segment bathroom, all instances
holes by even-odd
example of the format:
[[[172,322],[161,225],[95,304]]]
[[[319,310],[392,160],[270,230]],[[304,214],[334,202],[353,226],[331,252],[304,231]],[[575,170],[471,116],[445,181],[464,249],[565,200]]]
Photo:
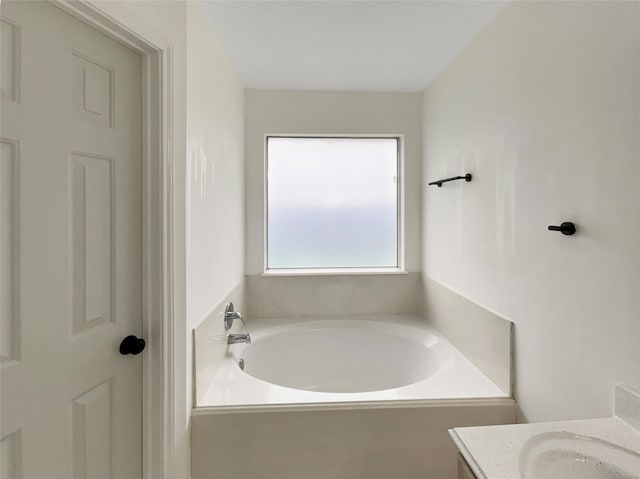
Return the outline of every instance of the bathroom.
[[[394,477],[448,479],[457,477],[456,446],[445,430],[465,426],[610,418],[613,414],[615,385],[640,389],[640,46],[640,1],[354,2],[90,1],[57,3],[56,7],[149,54],[146,73],[161,101],[146,100],[164,113],[158,128],[164,171],[150,169],[148,199],[164,204],[142,235],[161,261],[147,263],[152,299],[142,331],[148,350],[131,360],[144,364],[141,474],[109,477],[253,479]],[[462,395],[456,403],[377,399],[349,404],[290,403],[207,407],[201,402],[223,362],[241,348],[260,345],[261,325],[280,320],[302,324],[316,318],[370,320],[380,317],[413,317],[449,343],[500,390],[490,401]],[[400,143],[398,261],[392,271],[340,271],[329,274],[279,274],[266,268],[265,138],[278,137],[397,138]],[[29,471],[29,429],[3,417],[2,477],[42,478]],[[228,345],[222,311],[230,300],[247,324],[235,320],[230,333],[252,335],[252,344]],[[5,23],[15,36],[29,34],[3,2],[3,71],[7,71]],[[343,440],[354,448],[339,456],[329,446],[344,425],[362,428]],[[16,133],[3,129],[3,155],[28,155],[28,148],[11,150]],[[576,233],[568,236],[547,227],[575,223]],[[427,183],[467,173],[473,177],[434,186]],[[29,83],[11,95],[27,104]],[[440,431],[436,439],[421,433],[427,423]],[[307,440],[293,450],[296,428]],[[16,365],[3,356],[3,374]],[[31,348],[24,342],[19,354],[26,355]]]
[[[509,333],[499,319],[513,322],[513,388],[519,423],[610,416],[615,383],[638,385],[640,377],[638,355],[638,286],[637,207],[631,199],[633,187],[616,184],[638,178],[638,63],[638,38],[637,5],[627,4],[628,14],[606,5],[523,2],[507,5],[426,88],[418,93],[348,93],[247,90],[245,96],[245,307],[250,332],[253,318],[390,314],[404,315],[421,314],[477,365],[496,364]],[[274,134],[317,135],[404,134],[405,275],[336,277],[316,276],[271,277],[264,274],[264,188],[265,136]],[[235,440],[239,450],[228,458],[232,468],[248,471],[252,460],[247,451],[260,458],[263,474],[270,475],[266,455],[279,453],[278,447],[265,447],[262,455],[248,436],[254,430],[257,443],[270,439],[268,418],[240,413],[230,417],[214,416],[209,427],[198,428],[199,416],[194,417],[194,472],[203,476],[202,455],[209,457],[208,465],[225,463],[213,450]],[[323,456],[324,474],[330,477],[349,477],[350,466],[366,477],[440,477],[437,470],[403,468],[387,469],[382,461],[367,462],[366,452],[355,447],[339,466]],[[297,453],[286,459],[287,469],[301,473],[295,457],[303,457],[312,468],[313,454],[279,439]],[[453,182],[438,189],[427,182],[472,172],[472,182]],[[273,428],[299,445],[303,440],[286,427],[283,414],[273,421]],[[571,220],[579,229],[575,235],[562,235],[546,227]],[[227,26],[220,24],[222,33],[236,26],[233,9],[220,9]],[[288,416],[295,428],[313,431],[313,419]],[[237,431],[206,445],[202,439],[217,429]],[[374,454],[384,455],[372,444],[377,424],[361,438]],[[410,448],[389,430],[390,450]],[[420,433],[405,426],[404,437],[420,446]],[[605,25],[619,25],[616,36],[604,32]],[[607,231],[619,231],[608,246]],[[319,450],[329,446],[309,436]],[[622,28],[618,14],[629,18],[627,26]],[[308,28],[307,17],[301,16],[299,23]],[[627,171],[623,181],[614,171]],[[240,477],[225,469],[224,477]],[[268,9],[262,15],[271,26]],[[395,453],[398,461],[411,459]]]

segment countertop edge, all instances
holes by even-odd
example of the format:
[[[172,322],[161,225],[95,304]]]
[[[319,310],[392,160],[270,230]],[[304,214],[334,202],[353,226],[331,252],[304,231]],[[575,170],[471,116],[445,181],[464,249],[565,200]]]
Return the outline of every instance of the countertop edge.
[[[459,436],[455,428],[448,430],[450,436],[467,463],[476,477],[478,479],[488,479],[473,456],[468,449],[465,444]]]

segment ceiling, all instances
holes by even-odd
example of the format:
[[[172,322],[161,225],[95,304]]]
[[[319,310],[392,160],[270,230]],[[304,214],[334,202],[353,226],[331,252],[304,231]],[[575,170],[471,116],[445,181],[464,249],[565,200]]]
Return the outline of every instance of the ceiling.
[[[506,4],[508,0],[484,1],[364,1],[360,0],[342,1],[211,1],[201,0],[216,33],[246,88],[255,89],[418,92],[423,90],[498,13]]]

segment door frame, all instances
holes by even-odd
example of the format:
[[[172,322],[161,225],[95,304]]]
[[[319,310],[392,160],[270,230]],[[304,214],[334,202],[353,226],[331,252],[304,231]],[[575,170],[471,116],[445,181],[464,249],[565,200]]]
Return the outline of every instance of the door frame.
[[[142,230],[142,282],[142,334],[147,340],[147,349],[143,355],[142,402],[142,449],[143,479],[169,479],[173,467],[175,436],[174,420],[175,414],[174,335],[174,230],[173,83],[173,47],[168,40],[152,41],[130,27],[109,16],[87,0],[46,0],[46,1],[140,54],[142,59]]]

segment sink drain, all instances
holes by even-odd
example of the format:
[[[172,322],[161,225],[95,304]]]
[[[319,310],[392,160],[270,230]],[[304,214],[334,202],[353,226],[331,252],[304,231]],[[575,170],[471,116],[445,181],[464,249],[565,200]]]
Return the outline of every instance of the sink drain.
[[[240,359],[238,362],[238,365],[241,370],[244,370],[245,363],[244,359]]]

